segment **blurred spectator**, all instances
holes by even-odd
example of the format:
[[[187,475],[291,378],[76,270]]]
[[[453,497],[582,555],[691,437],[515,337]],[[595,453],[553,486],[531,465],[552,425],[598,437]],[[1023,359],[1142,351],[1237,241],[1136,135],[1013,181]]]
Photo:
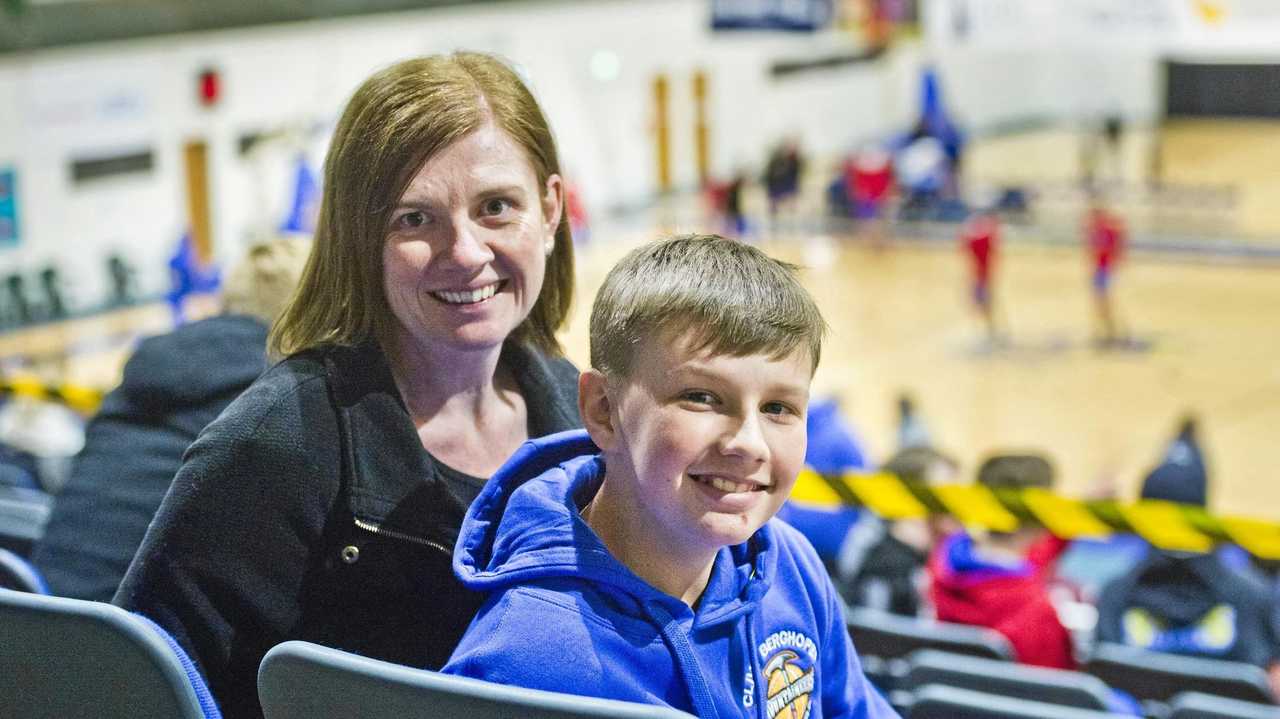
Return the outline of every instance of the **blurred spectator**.
[[[576,183],[565,182],[565,210],[567,214],[573,239],[578,245],[584,245],[590,241],[590,219],[586,206],[582,200],[581,191]]]
[[[34,318],[31,304],[27,294],[24,277],[20,274],[14,273],[5,277],[5,284],[7,292],[6,303],[5,324],[22,325],[30,323]]]
[[[16,453],[26,467],[34,466],[33,477],[41,490],[54,494],[59,492],[68,479],[72,458],[83,448],[85,441],[85,422],[81,415],[64,404],[29,396],[15,395],[0,404],[0,443]],[[10,479],[21,481],[17,476]]]
[[[904,392],[897,398],[898,412],[898,424],[897,437],[899,450],[915,447],[926,447],[931,445],[931,437],[928,429],[922,419],[918,416],[913,398],[908,394]]]
[[[943,143],[930,135],[909,136],[904,145],[895,154],[893,171],[903,194],[901,211],[903,219],[916,220],[930,218],[951,182],[950,168]]]
[[[800,150],[798,141],[793,138],[786,138],[776,147],[768,158],[762,180],[768,196],[770,218],[775,218],[781,205],[789,203],[798,193],[800,180],[803,170],[804,160]]]
[[[42,269],[39,274],[41,285],[45,300],[44,305],[44,316],[46,320],[54,321],[66,318],[67,314],[66,304],[63,298],[60,273],[56,267],[50,265]]]
[[[201,430],[266,368],[267,324],[272,321],[292,292],[307,256],[307,240],[284,239],[255,247],[228,273],[223,290],[224,314],[182,326],[170,333],[144,340],[126,364],[122,384],[109,394],[87,428],[85,446],[73,463],[70,479],[56,500],[45,533],[33,552],[33,562],[45,577],[53,594],[105,602],[111,599],[179,467],[183,453]]]
[[[0,486],[15,487],[36,490],[40,489],[39,472],[36,458],[28,451],[11,446],[4,442],[0,442]]]
[[[1087,191],[1094,191],[1100,183],[1101,166],[1104,162],[1110,167],[1106,173],[1110,179],[1117,183],[1122,180],[1123,172],[1122,143],[1124,131],[1124,120],[1119,114],[1108,114],[1093,126],[1086,128],[1082,136],[1081,156],[1082,186]]]
[[[930,594],[939,620],[989,627],[1008,638],[1020,663],[1067,669],[1075,668],[1070,635],[1059,619],[1048,592],[1051,565],[1067,544],[1034,525],[1024,524],[1012,532],[989,531],[984,537],[958,532],[942,541],[929,559]],[[986,460],[978,471],[978,482],[992,489],[1050,488],[1053,483],[1053,467],[1043,455],[999,455]]]
[[[112,291],[108,302],[108,306],[120,306],[132,304],[136,300],[135,274],[134,270],[121,255],[112,253],[107,260],[107,265]]]
[[[925,568],[927,559],[937,541],[958,529],[954,520],[942,514],[923,519],[884,520],[868,514],[856,524],[841,548],[835,578],[837,586],[849,603],[912,617],[921,613],[922,590],[925,585]],[[953,458],[930,447],[914,446],[899,451],[880,469],[907,481],[932,484],[953,482],[959,467]]]
[[[725,233],[730,237],[741,239],[746,238],[749,232],[749,226],[742,207],[743,194],[747,180],[746,171],[738,170],[724,188],[724,201],[723,212]]]
[[[1231,567],[1221,552],[1206,554],[1175,552],[1151,548],[1144,560],[1104,588],[1098,603],[1097,639],[1151,650],[1253,663],[1269,671],[1276,694],[1280,697],[1280,627],[1275,627],[1275,607],[1270,589],[1253,574]],[[1141,498],[1206,507],[1208,483],[1203,458],[1196,439],[1194,418],[1185,420],[1164,461],[1148,473],[1141,490]]]
[[[844,165],[844,187],[861,235],[869,240],[873,247],[883,247],[885,239],[886,207],[893,190],[893,179],[892,156],[884,149],[874,144],[862,149]]]

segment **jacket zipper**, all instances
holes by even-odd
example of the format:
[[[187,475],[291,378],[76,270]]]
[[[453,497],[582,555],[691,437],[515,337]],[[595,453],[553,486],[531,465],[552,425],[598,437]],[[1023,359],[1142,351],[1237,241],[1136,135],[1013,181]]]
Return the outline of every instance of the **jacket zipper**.
[[[395,539],[407,541],[437,549],[445,554],[452,555],[452,550],[435,541],[383,528],[378,524],[355,518],[354,522],[356,527],[369,532]]]

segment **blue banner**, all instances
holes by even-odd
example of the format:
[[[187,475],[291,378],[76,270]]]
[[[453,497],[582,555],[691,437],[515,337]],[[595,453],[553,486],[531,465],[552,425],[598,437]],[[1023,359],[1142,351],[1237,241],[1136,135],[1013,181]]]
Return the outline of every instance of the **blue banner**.
[[[756,30],[813,31],[829,26],[833,20],[832,0],[712,0],[712,27],[716,30]]]
[[[9,247],[16,246],[19,241],[19,230],[17,208],[17,181],[15,169],[9,168],[0,168],[0,247]]]

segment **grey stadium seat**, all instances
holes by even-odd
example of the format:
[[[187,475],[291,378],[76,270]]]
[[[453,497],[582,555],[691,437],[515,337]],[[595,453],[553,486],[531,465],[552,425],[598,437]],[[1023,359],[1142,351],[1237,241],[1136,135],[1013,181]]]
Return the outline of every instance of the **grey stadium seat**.
[[[1098,678],[1079,672],[1013,664],[1009,662],[955,654],[934,650],[920,650],[909,656],[907,673],[897,682],[897,688],[912,691],[927,685],[936,684],[979,690],[987,693],[1079,708],[1103,711],[1108,709],[1109,688]]]
[[[905,719],[1115,719],[1116,715],[1105,712],[1067,707],[1061,705],[1002,696],[942,685],[928,685],[918,690]]]
[[[1275,701],[1263,670],[1255,665],[1223,660],[1147,651],[1119,644],[1100,642],[1094,650],[1082,670],[1098,677],[1112,687],[1123,690],[1142,700],[1168,701],[1173,695],[1182,692],[1200,692],[1245,701],[1269,704]]]
[[[472,719],[581,719],[613,717],[620,719],[690,719],[690,715],[673,709],[513,687],[397,665],[302,641],[289,641],[272,648],[263,660],[258,675],[259,695],[266,719],[314,719],[362,717],[419,717],[426,719],[452,715]]]
[[[73,719],[81,717],[129,717],[133,719],[195,719],[221,717],[204,684],[184,654],[166,633],[147,619],[108,604],[0,589],[0,707],[3,715],[31,719]]]
[[[943,622],[927,621],[864,608],[849,608],[846,612],[846,624],[859,655],[879,656],[886,659],[904,656],[919,649],[937,649],[954,653],[1000,660],[1013,660],[1012,648],[1007,639],[995,631],[986,628]]]
[[[1195,692],[1184,692],[1175,696],[1170,703],[1170,712],[1165,719],[1280,719],[1280,706],[1241,701]]]

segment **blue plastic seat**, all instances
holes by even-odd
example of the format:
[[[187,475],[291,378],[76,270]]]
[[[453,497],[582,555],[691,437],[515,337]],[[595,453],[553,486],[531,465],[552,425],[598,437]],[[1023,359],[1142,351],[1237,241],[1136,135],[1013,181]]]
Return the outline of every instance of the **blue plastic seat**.
[[[397,665],[302,641],[289,641],[270,649],[261,664],[258,679],[259,696],[266,719],[344,719],[355,716],[417,717],[428,718],[455,716],[470,719],[587,719],[591,718],[646,719],[690,719],[690,715],[674,709],[514,687]]]
[[[24,558],[8,550],[0,548],[0,588],[39,594],[49,594],[48,587],[39,571]]]
[[[23,556],[29,556],[34,545],[42,536],[51,511],[52,497],[44,491],[33,489],[0,485],[0,547],[7,548]]]
[[[32,719],[64,719],[70,717],[129,717],[133,719],[220,719],[220,714],[205,685],[189,658],[165,631],[146,618],[108,604],[0,589],[0,706],[2,715]]]

